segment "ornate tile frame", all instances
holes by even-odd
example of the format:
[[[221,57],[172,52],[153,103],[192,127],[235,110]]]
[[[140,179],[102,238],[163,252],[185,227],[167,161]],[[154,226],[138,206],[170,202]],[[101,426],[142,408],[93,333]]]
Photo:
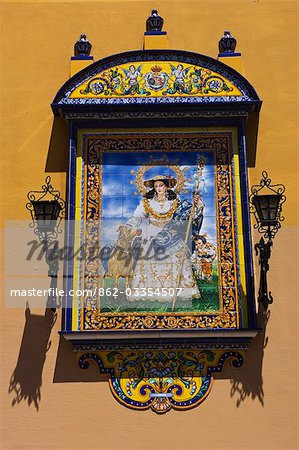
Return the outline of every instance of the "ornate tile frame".
[[[233,172],[234,158],[232,146],[232,131],[183,131],[145,132],[142,137],[137,131],[124,132],[120,131],[107,133],[91,131],[83,131],[81,139],[84,149],[84,155],[82,160],[87,163],[80,169],[84,175],[81,181],[81,192],[86,192],[81,198],[81,219],[88,217],[91,221],[88,226],[92,226],[93,221],[99,218],[100,193],[99,178],[102,151],[117,152],[139,150],[143,139],[147,139],[148,152],[160,147],[162,152],[170,151],[182,151],[182,144],[191,151],[203,149],[213,151],[216,157],[216,167],[217,185],[222,185],[221,189],[217,189],[218,207],[221,211],[218,215],[219,226],[220,270],[221,276],[222,308],[220,312],[214,313],[167,313],[160,315],[152,313],[140,314],[135,313],[111,314],[101,314],[96,310],[97,298],[93,298],[87,305],[86,309],[81,308],[79,328],[73,327],[84,332],[114,332],[121,333],[125,331],[160,331],[180,331],[184,332],[202,329],[238,329],[241,325],[241,294],[237,287],[240,286],[238,253],[234,251],[238,247],[237,242],[236,217],[235,213],[236,195],[233,180],[234,176]],[[85,267],[73,269],[81,272],[74,279],[85,279],[85,288],[93,288],[97,280],[88,268],[89,264],[87,260]],[[92,246],[98,237],[96,233],[92,233],[93,239]],[[82,240],[84,228],[80,227],[80,240]],[[226,217],[230,217],[228,225]],[[161,141],[161,137],[168,139]],[[161,142],[165,146],[161,149]]]

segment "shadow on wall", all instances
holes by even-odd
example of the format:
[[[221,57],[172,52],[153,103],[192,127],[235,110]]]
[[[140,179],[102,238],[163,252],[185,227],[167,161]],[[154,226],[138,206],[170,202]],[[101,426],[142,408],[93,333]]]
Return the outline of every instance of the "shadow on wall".
[[[264,406],[264,400],[263,379],[262,374],[264,351],[268,343],[268,337],[266,337],[266,329],[270,316],[270,310],[265,311],[262,305],[259,304],[257,319],[257,327],[261,329],[261,331],[251,343],[249,348],[246,353],[244,364],[241,368],[237,370],[229,366],[224,369],[223,373],[216,377],[219,379],[231,378],[231,386],[230,395],[232,398],[236,398],[236,406],[239,407],[247,398],[251,398],[253,400],[258,399],[262,406]]]
[[[41,398],[42,374],[47,352],[51,348],[50,334],[58,316],[49,309],[46,309],[44,316],[31,314],[28,303],[25,312],[25,326],[16,367],[11,377],[8,391],[14,395],[12,402],[12,406],[23,401],[28,403],[29,407],[32,403],[38,411]]]
[[[73,352],[71,344],[64,339],[66,338],[60,337],[60,339],[57,357],[54,378],[54,383],[67,382],[91,382],[108,381],[110,375],[106,374],[100,374],[97,364],[90,364],[88,370],[83,370],[79,367],[77,359],[77,354]]]
[[[46,163],[45,172],[67,172],[68,164],[68,128],[66,120],[62,118],[55,117],[53,122],[51,136],[49,146],[48,154]]]

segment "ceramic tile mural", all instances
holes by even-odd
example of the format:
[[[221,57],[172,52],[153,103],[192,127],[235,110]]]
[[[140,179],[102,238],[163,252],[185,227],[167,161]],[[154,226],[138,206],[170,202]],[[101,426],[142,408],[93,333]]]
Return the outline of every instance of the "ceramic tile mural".
[[[100,302],[101,312],[152,311],[200,311],[219,308],[216,214],[215,205],[215,181],[213,157],[212,152],[182,154],[169,152],[165,155],[131,152],[118,155],[104,154],[102,161],[102,204],[101,213],[102,221],[101,238],[102,246],[111,257],[102,259],[102,272],[104,276],[104,293],[108,287],[120,294],[116,297],[104,295]],[[209,298],[205,298],[206,288],[209,288]]]
[[[89,135],[85,141],[85,177],[83,182],[86,187],[84,205],[85,218],[82,237],[87,245],[87,258],[82,268],[84,289],[94,292],[83,299],[85,305],[81,309],[81,329],[144,329],[222,327],[236,327],[238,320],[238,277],[236,263],[232,179],[230,134],[199,135],[171,134],[142,136],[105,136]]]

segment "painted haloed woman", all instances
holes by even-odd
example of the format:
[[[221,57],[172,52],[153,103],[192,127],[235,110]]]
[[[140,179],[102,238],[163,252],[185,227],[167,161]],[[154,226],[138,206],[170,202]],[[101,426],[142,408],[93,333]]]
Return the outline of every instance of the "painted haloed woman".
[[[193,205],[186,200],[180,201],[173,189],[178,182],[175,178],[160,175],[143,182],[148,191],[140,202],[133,215],[128,221],[126,225],[143,231],[140,240],[141,253],[136,261],[130,287],[134,291],[128,300],[154,300],[165,301],[173,300],[173,288],[175,291],[178,299],[190,300],[192,296],[198,297],[200,295],[193,274],[189,255],[187,253],[186,243],[191,241],[191,233],[199,233],[202,223],[204,206],[199,194],[193,195]],[[143,287],[143,293],[139,298],[136,294]],[[148,295],[149,291],[156,291],[156,295]],[[161,288],[166,288],[162,297]]]

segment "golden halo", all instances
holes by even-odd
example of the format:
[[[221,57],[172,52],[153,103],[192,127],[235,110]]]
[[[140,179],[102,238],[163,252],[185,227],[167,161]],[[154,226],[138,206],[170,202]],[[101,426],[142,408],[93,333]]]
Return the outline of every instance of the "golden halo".
[[[170,165],[164,166],[166,165],[161,164],[161,161],[151,162],[151,164],[147,165],[142,165],[139,169],[136,175],[136,185],[139,191],[143,196],[147,193],[147,189],[144,185],[144,174],[150,169],[154,167],[161,166],[166,167],[170,169],[176,174],[177,178],[177,183],[175,188],[174,191],[179,194],[181,191],[184,185],[185,181],[186,181],[182,170],[179,166],[175,165]]]

